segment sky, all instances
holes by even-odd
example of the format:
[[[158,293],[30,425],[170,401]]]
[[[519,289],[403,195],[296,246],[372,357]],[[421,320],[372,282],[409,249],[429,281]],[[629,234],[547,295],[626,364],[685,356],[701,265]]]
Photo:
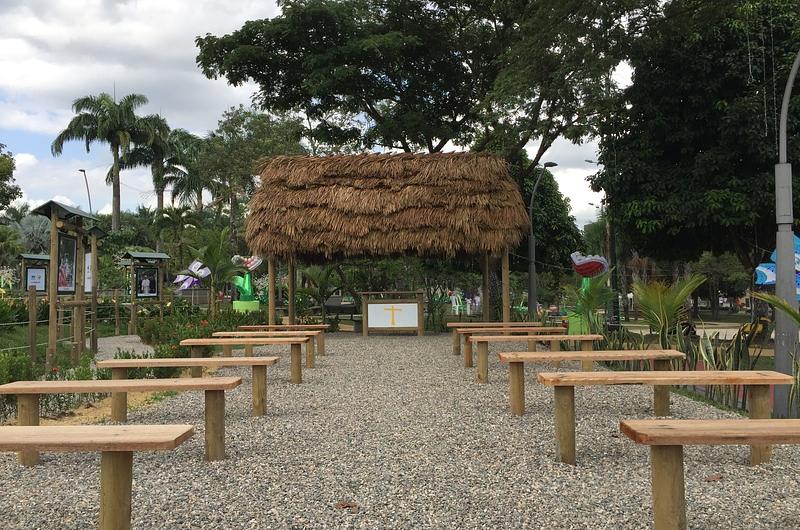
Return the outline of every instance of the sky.
[[[254,86],[231,87],[223,80],[208,80],[195,65],[196,49],[194,42],[196,35],[230,33],[246,21],[275,16],[279,11],[274,1],[240,0],[0,0],[0,141],[14,154],[17,167],[14,177],[24,193],[22,200],[37,205],[51,199],[88,209],[86,187],[79,169],[87,171],[93,211],[111,213],[111,188],[104,183],[112,159],[106,145],[94,144],[88,154],[80,142],[67,143],[62,156],[52,157],[49,144],[72,118],[71,102],[78,97],[103,91],[121,96],[130,93],[144,93],[150,100],[141,113],[161,113],[172,127],[182,127],[200,135],[214,129],[222,112],[233,105],[249,104]],[[578,227],[594,220],[602,195],[591,191],[585,178],[596,170],[596,165],[585,161],[596,159],[596,142],[577,145],[557,140],[542,160],[558,163],[552,170],[563,194],[569,198]],[[122,209],[131,210],[140,204],[153,207],[155,198],[148,168],[122,172]]]

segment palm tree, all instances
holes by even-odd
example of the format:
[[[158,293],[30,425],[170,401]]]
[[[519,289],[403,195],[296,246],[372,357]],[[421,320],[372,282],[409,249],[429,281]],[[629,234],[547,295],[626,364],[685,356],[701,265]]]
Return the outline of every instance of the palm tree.
[[[325,323],[326,319],[326,310],[325,303],[330,296],[340,288],[333,282],[333,276],[336,269],[332,266],[321,267],[316,265],[306,268],[301,272],[306,279],[310,287],[302,290],[312,298],[320,305],[321,309],[322,322]]]
[[[190,247],[196,258],[204,264],[210,270],[210,274],[203,280],[208,283],[210,288],[209,301],[209,312],[211,317],[217,314],[217,299],[216,292],[235,276],[246,271],[244,267],[235,264],[231,261],[232,253],[229,238],[229,233],[227,227],[220,231],[212,230],[206,232],[203,239],[208,244],[198,248]],[[183,274],[198,276],[190,271],[184,271]]]
[[[705,277],[695,274],[669,285],[662,282],[646,282],[638,280],[633,283],[633,292],[637,300],[644,319],[649,325],[651,329],[658,332],[660,347],[666,349],[671,347],[670,336],[677,332],[679,326],[688,320],[688,310],[686,304],[687,299],[692,295],[693,291],[705,282]]]
[[[172,146],[174,151],[170,169],[165,174],[165,183],[172,186],[172,198],[173,202],[177,199],[180,204],[194,204],[197,212],[203,212],[203,191],[211,188],[211,184],[206,177],[205,173],[201,171],[199,159],[204,143],[203,139],[182,129],[176,129],[171,137]]]
[[[71,141],[83,141],[88,153],[93,142],[108,143],[114,160],[111,170],[111,181],[113,193],[112,206],[112,230],[120,230],[120,161],[125,158],[134,143],[147,143],[146,139],[154,134],[151,128],[155,121],[152,116],[144,120],[135,113],[136,109],[146,104],[149,100],[142,94],[130,94],[125,96],[118,102],[110,95],[103,92],[96,96],[86,96],[76,99],[71,107],[76,114],[64,130],[59,133],[51,146],[53,156],[62,155],[64,143]]]
[[[576,288],[570,285],[565,287],[565,296],[567,304],[575,307],[575,313],[581,316],[582,320],[586,322],[589,328],[588,333],[600,333],[602,326],[599,317],[599,309],[604,308],[617,294],[607,286],[609,276],[612,271],[608,271],[590,279],[586,283],[586,287]]]
[[[171,242],[175,245],[177,253],[177,261],[180,267],[184,266],[184,249],[190,245],[187,239],[188,230],[197,228],[197,224],[188,206],[182,206],[174,207],[170,206],[163,209],[160,216],[156,217],[154,224],[160,240],[166,234]]]

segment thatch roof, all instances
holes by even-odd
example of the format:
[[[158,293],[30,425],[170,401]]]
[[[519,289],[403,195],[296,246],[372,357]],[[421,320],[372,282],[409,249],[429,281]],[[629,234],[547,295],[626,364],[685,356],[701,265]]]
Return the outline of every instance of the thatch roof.
[[[527,213],[517,186],[510,178],[505,161],[495,155],[483,153],[448,153],[444,154],[370,154],[317,157],[307,156],[283,156],[270,159],[262,166],[260,186],[251,199],[246,224],[246,239],[252,250],[260,255],[295,256],[312,259],[348,256],[414,254],[433,256],[449,256],[489,252],[496,255],[519,242],[528,226]]]

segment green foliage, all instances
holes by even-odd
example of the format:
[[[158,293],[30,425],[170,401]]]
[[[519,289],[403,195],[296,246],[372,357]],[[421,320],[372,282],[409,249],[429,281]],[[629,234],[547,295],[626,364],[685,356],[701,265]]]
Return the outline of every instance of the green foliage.
[[[334,268],[330,266],[321,267],[317,266],[311,266],[303,269],[302,274],[309,286],[302,291],[312,298],[321,308],[323,322],[326,322],[326,314],[325,301],[339,289],[338,283],[334,281]]]
[[[5,209],[16,199],[22,195],[19,186],[15,185],[13,175],[15,168],[15,161],[12,153],[6,151],[6,146],[0,142],[0,211]]]
[[[667,349],[672,347],[672,336],[688,318],[686,303],[692,292],[705,282],[705,278],[698,275],[693,275],[670,285],[658,281],[646,283],[642,281],[636,281],[633,285],[633,292],[638,301],[642,317],[658,335],[660,348]]]
[[[573,306],[576,313],[581,316],[584,321],[588,323],[590,333],[601,333],[603,326],[599,314],[599,310],[605,307],[617,295],[607,286],[610,270],[604,273],[589,279],[587,288],[577,288],[571,285],[565,286],[565,300],[568,305]]]
[[[207,244],[198,248],[190,247],[193,254],[199,260],[212,272],[200,281],[209,286],[212,294],[210,308],[210,316],[216,315],[218,302],[216,294],[223,285],[231,281],[234,276],[246,271],[242,266],[232,263],[231,259],[233,255],[230,240],[230,233],[227,227],[219,231],[214,230],[204,231],[203,241]],[[186,270],[184,274],[197,277],[196,273]]]
[[[16,265],[19,260],[18,256],[24,249],[19,233],[12,228],[6,226],[0,225],[0,267]]]

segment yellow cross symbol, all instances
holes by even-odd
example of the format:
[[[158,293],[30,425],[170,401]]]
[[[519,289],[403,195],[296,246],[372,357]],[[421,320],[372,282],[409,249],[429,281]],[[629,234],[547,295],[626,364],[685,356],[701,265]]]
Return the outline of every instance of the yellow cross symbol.
[[[402,310],[402,308],[396,308],[393,304],[392,306],[388,308],[384,308],[385,311],[390,311],[391,313],[391,320],[390,325],[392,326],[396,326],[395,313]]]

